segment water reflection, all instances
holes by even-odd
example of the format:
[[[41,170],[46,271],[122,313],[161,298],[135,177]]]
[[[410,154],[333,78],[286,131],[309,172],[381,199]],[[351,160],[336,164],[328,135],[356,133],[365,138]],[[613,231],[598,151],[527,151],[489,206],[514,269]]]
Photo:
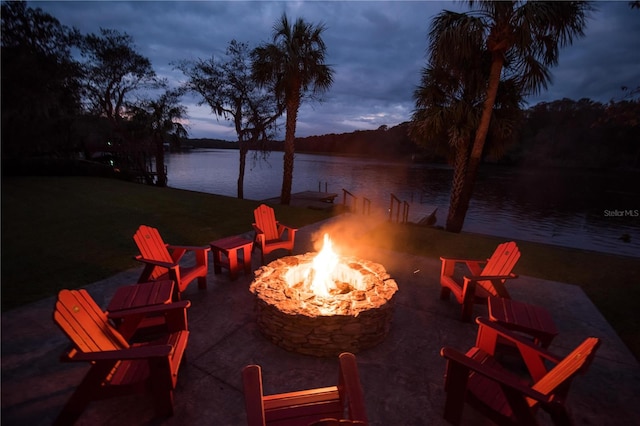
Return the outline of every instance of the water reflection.
[[[640,217],[635,215],[640,207],[640,193],[634,179],[591,172],[572,172],[556,170],[516,171],[494,167],[483,169],[478,179],[463,230],[504,237],[640,257]],[[435,165],[401,164],[378,160],[316,155],[296,154],[292,192],[323,189],[340,194],[336,202],[341,202],[343,188],[359,197],[370,198],[372,210],[384,215],[389,207],[391,194],[410,203],[409,220],[417,222],[438,207],[438,225],[443,225],[446,218],[452,172],[449,167]],[[167,159],[170,187],[236,197],[239,151],[225,150],[195,150],[187,153],[168,154]],[[272,153],[267,162],[248,162],[244,188],[245,198],[258,200],[279,196],[282,180],[282,153]]]

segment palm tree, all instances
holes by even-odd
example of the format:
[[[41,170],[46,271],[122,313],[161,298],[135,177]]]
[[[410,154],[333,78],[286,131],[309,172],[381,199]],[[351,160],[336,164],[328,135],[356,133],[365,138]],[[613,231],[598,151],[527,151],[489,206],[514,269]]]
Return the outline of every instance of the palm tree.
[[[295,143],[295,134],[298,111],[304,96],[309,95],[313,97],[327,91],[333,81],[333,69],[324,63],[326,47],[321,35],[325,29],[324,25],[312,25],[299,17],[292,26],[284,13],[274,27],[272,43],[259,46],[252,52],[253,60],[252,69],[255,79],[260,85],[273,84],[278,98],[284,99],[286,115],[283,178],[281,194],[281,203],[286,205],[290,203],[294,161]]]
[[[432,64],[422,70],[421,83],[414,93],[416,106],[410,127],[410,136],[417,142],[424,145],[447,140],[451,148],[454,171],[450,199],[450,206],[447,221],[447,230],[454,220],[452,214],[458,209],[464,189],[468,160],[477,127],[480,121],[485,87],[484,81],[488,73],[488,54],[479,47],[477,51],[470,50],[471,56],[465,59],[463,64],[472,65],[465,73],[460,73],[461,64],[436,67]],[[516,128],[522,117],[520,106],[523,100],[513,80],[507,80],[501,83],[491,124],[488,148],[494,156],[500,156],[506,147],[516,136]]]
[[[574,37],[583,37],[588,13],[593,9],[588,2],[574,1],[568,2],[468,0],[469,7],[479,6],[479,10],[463,13],[444,11],[433,19],[430,34],[430,63],[435,69],[442,68],[457,71],[468,83],[479,75],[476,63],[463,63],[479,50],[488,54],[488,73],[483,76],[485,86],[480,116],[465,167],[465,176],[457,206],[451,206],[446,227],[449,231],[460,232],[464,221],[494,113],[501,79],[511,79],[513,87],[523,96],[534,94],[545,88],[551,79],[549,68],[557,64],[560,47],[572,44]]]

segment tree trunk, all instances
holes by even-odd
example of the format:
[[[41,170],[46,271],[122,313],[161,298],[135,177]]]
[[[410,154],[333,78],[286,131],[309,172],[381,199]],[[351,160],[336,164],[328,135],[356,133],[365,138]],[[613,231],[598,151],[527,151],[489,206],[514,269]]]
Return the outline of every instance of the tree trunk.
[[[168,179],[165,170],[165,155],[163,142],[163,138],[156,137],[156,168],[157,176],[156,185],[162,187],[166,187]]]
[[[501,73],[503,66],[503,60],[502,51],[494,55],[490,71],[486,94],[479,126],[476,132],[470,159],[475,160],[479,164],[481,159],[492,116],[500,80]]]
[[[483,151],[491,120],[497,94],[503,64],[502,53],[496,53],[494,57],[491,67],[488,83],[486,97],[483,106],[482,114],[479,126],[476,133],[469,158],[466,163],[463,181],[456,183],[462,186],[458,191],[454,207],[454,201],[453,192],[456,184],[455,180],[458,176],[454,176],[454,186],[452,189],[452,196],[450,209],[447,221],[446,230],[452,232],[461,232],[468,209],[473,193],[473,189],[481,161]],[[458,160],[456,156],[456,170]]]
[[[469,143],[464,143],[456,149],[456,153],[454,161],[454,171],[451,190],[449,210],[445,227],[446,231],[458,233],[461,231],[468,206],[462,204],[462,195],[464,188],[469,150]]]
[[[244,178],[246,161],[246,157],[248,150],[247,142],[239,141],[239,171],[237,183],[237,199],[244,199],[243,190]]]
[[[286,123],[286,129],[284,150],[283,173],[283,179],[281,193],[281,204],[285,205],[289,205],[291,200],[291,194],[293,175],[295,144],[295,131],[300,97],[294,95],[287,103],[286,114],[287,112]]]

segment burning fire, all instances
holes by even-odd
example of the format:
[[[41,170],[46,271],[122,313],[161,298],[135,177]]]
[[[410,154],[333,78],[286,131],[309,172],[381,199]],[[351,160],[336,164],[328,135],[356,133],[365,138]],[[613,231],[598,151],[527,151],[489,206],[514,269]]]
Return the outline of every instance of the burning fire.
[[[336,288],[334,275],[339,263],[339,256],[333,250],[332,243],[329,235],[325,233],[324,238],[323,247],[313,260],[309,275],[306,279],[311,281],[310,288],[312,292],[318,296],[327,297],[331,296],[329,291]]]
[[[279,258],[257,270],[249,290],[256,296],[257,324],[265,336],[284,349],[313,356],[333,356],[345,351],[355,352],[377,345],[388,333],[393,310],[393,298],[398,289],[396,282],[388,274],[383,266],[373,262],[341,254],[341,247],[334,247],[328,236],[324,234],[324,244],[319,251]]]

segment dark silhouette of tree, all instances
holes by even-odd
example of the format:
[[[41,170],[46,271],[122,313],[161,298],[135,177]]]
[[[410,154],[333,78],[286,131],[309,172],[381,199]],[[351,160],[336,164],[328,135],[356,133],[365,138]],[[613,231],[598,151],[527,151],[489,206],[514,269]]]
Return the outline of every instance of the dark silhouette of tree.
[[[525,111],[525,117],[519,142],[509,154],[513,163],[526,167],[582,168],[614,170],[620,171],[640,168],[640,102],[632,100],[613,101],[604,104],[584,98],[577,101],[566,98],[550,102],[541,102]]]
[[[2,106],[2,156],[53,155],[68,155],[80,150],[73,142],[72,127],[73,120],[81,110],[79,85],[80,67],[72,58],[71,51],[80,38],[78,30],[61,25],[57,19],[41,10],[27,7],[25,2],[2,2],[1,10]]]
[[[244,197],[243,193],[246,158],[250,148],[257,148],[260,142],[264,142],[272,138],[277,118],[283,113],[283,105],[275,98],[275,91],[260,88],[253,79],[251,73],[250,52],[248,44],[231,40],[226,52],[227,59],[219,62],[213,58],[191,62],[185,61],[177,65],[189,79],[184,85],[185,89],[199,94],[202,99],[200,105],[206,103],[215,115],[232,120],[238,138],[239,156],[239,169],[237,185],[237,195],[240,200]],[[260,151],[264,155],[266,150],[255,150],[256,156]]]
[[[83,91],[87,110],[96,115],[106,117],[121,138],[119,142],[122,167],[131,167],[136,172],[142,173],[147,182],[152,183],[153,179],[148,170],[146,155],[149,147],[141,146],[136,139],[131,137],[129,126],[132,112],[136,100],[135,95],[144,91],[162,88],[163,82],[158,80],[149,60],[135,51],[132,37],[126,33],[122,34],[115,30],[101,29],[100,35],[92,34],[87,35],[83,38],[81,53],[85,60],[83,64],[84,70]]]
[[[186,108],[180,104],[180,90],[167,90],[155,100],[145,100],[133,108],[133,126],[141,133],[140,138],[150,138],[155,151],[157,178],[156,185],[164,188],[167,184],[167,174],[165,164],[165,141],[170,140],[169,145],[180,146],[180,138],[186,138],[189,134],[180,121],[186,117]]]
[[[559,48],[572,43],[574,37],[582,36],[588,13],[593,9],[588,2],[496,1],[471,1],[467,2],[470,7],[478,6],[478,10],[466,13],[442,12],[433,19],[430,32],[430,64],[434,70],[443,69],[454,69],[466,83],[470,83],[477,73],[477,62],[461,67],[464,59],[471,56],[469,49],[489,52],[489,70],[485,82],[486,87],[482,102],[482,112],[473,135],[474,139],[465,166],[465,175],[459,199],[455,205],[451,205],[446,227],[451,233],[461,231],[472,194],[473,188],[494,113],[501,79],[508,78],[514,81],[513,87],[523,95],[533,94],[546,87],[550,79],[549,67],[558,64]]]
[[[277,97],[284,100],[286,112],[283,176],[281,195],[281,203],[286,205],[290,204],[295,150],[295,134],[298,110],[305,95],[318,95],[328,90],[333,81],[333,70],[325,62],[326,46],[321,36],[325,29],[324,25],[313,25],[299,18],[292,25],[284,13],[274,27],[272,43],[262,45],[253,50],[253,73],[257,82],[262,85],[271,85],[275,88]]]

